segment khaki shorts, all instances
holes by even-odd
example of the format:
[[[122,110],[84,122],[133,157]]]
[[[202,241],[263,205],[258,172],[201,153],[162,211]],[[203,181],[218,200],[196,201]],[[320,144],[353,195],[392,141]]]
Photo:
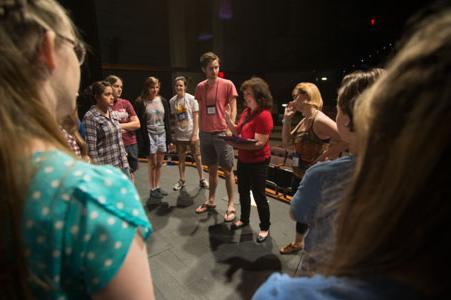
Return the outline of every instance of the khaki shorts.
[[[186,153],[189,148],[190,153],[195,156],[200,155],[200,141],[198,140],[194,142],[188,141],[175,141],[177,154]]]
[[[220,165],[223,169],[228,170],[232,170],[234,161],[234,151],[232,146],[226,143],[224,139],[219,138],[219,136],[224,136],[226,132],[218,133],[212,133],[200,132],[200,139],[202,160],[202,164],[207,166],[216,165]]]

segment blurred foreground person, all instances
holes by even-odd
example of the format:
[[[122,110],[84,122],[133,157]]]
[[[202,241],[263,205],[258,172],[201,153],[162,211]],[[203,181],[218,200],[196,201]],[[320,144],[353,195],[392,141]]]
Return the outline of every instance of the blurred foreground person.
[[[0,144],[0,190],[2,194],[0,204],[0,299],[153,299],[154,295],[146,249],[144,241],[153,230],[139,201],[138,195],[133,185],[121,171],[111,167],[93,166],[75,158],[68,146],[58,124],[75,110],[75,101],[80,79],[80,66],[83,62],[85,51],[72,23],[61,6],[54,0],[14,1],[0,0],[0,102]]]
[[[451,229],[451,190],[449,172],[451,168],[451,127],[449,123],[451,112],[451,13],[449,8],[423,21],[388,66],[386,74],[364,93],[355,113],[355,125],[358,137],[358,155],[354,179],[349,190],[341,204],[336,221],[336,231],[332,253],[325,263],[319,275],[309,278],[292,278],[286,275],[275,274],[254,294],[254,299],[443,299],[449,298],[449,271],[451,246],[449,233]]]

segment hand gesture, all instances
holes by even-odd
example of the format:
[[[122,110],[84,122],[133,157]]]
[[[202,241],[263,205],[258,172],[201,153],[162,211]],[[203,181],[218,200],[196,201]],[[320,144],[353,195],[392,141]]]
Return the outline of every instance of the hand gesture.
[[[288,103],[286,108],[285,109],[283,118],[286,120],[291,120],[293,117],[296,111],[295,106],[295,101],[292,101]]]
[[[176,149],[175,144],[171,143],[168,145],[168,152],[171,153],[175,153],[176,151]]]

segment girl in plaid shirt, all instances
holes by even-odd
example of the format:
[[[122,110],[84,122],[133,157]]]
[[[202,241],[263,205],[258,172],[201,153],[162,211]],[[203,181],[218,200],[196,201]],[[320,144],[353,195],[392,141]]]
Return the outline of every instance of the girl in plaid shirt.
[[[102,81],[97,81],[92,86],[92,95],[96,102],[85,115],[83,119],[86,132],[86,141],[88,145],[88,153],[92,163],[105,165],[106,164],[112,165],[121,169],[126,174],[130,176],[126,152],[122,139],[121,131],[119,121],[116,116],[112,111],[113,97],[112,88],[110,83]]]

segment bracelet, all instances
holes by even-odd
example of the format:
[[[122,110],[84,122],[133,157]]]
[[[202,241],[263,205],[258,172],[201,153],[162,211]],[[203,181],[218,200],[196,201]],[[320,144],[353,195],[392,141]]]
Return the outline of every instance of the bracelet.
[[[282,124],[288,124],[289,122],[290,121],[286,119],[282,119]]]

